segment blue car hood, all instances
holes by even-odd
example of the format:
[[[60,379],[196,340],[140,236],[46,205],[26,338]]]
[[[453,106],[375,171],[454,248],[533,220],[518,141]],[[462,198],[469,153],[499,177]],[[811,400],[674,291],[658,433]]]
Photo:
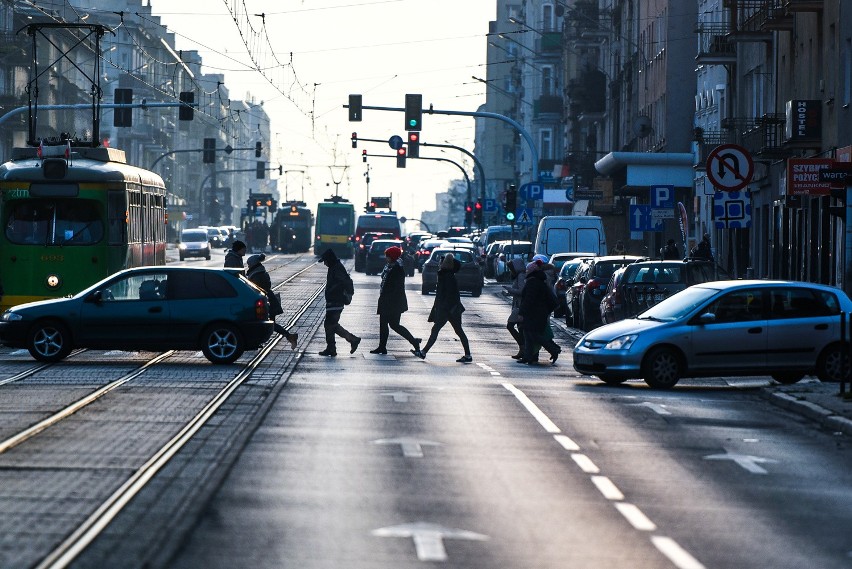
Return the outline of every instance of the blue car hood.
[[[600,340],[611,340],[618,337],[629,334],[637,333],[669,324],[671,322],[662,322],[651,320],[642,320],[631,318],[612,323],[596,328],[585,335],[583,339]]]

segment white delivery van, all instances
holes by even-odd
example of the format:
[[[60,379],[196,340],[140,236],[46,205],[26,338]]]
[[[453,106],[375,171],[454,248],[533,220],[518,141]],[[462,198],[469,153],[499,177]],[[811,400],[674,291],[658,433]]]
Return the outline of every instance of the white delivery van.
[[[540,221],[534,244],[534,253],[550,256],[556,253],[561,253],[577,251],[593,252],[599,255],[606,255],[608,250],[602,219],[598,216],[578,216],[570,215],[566,216],[544,216]]]

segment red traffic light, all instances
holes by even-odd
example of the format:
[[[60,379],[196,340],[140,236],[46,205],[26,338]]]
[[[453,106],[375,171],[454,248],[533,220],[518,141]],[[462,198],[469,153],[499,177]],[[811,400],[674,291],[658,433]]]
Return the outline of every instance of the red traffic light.
[[[481,202],[476,202],[475,204],[475,208],[478,210],[480,210],[482,209],[482,205]]]
[[[357,136],[357,132],[352,132],[351,138],[352,148],[357,148],[357,143],[358,139]]]
[[[468,203],[465,207],[466,212],[472,212],[472,206],[469,204]]]

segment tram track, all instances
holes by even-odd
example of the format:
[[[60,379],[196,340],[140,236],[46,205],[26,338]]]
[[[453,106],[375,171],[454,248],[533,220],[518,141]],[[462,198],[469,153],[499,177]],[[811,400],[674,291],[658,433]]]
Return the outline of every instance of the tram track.
[[[275,348],[283,338],[274,333],[269,341],[229,379],[222,377],[223,386],[217,387],[214,395],[206,397],[206,403],[197,407],[198,411],[172,436],[154,452],[150,456],[83,521],[67,533],[67,537],[47,555],[39,555],[36,567],[66,567],[101,533],[132,499],[148,485],[159,471],[213,418],[216,413],[273,353]],[[69,436],[62,429],[62,423],[100,400],[102,407],[111,403],[105,396],[119,394],[135,380],[146,375],[152,369],[174,357],[175,350],[156,354],[139,366],[43,418],[0,441],[0,455],[6,457],[12,449],[26,449],[29,441],[38,440],[39,435],[49,430],[55,439]],[[324,291],[323,277],[319,282],[294,292],[303,301],[288,320],[287,327],[295,326]],[[59,363],[38,365],[0,381],[0,385],[12,383],[35,377],[49,369],[63,365]],[[314,261],[287,276],[273,287],[276,292],[318,266]],[[277,271],[291,264],[296,260],[273,267]],[[296,364],[301,356],[298,352],[291,364]],[[187,365],[176,361],[175,365]],[[191,359],[188,365],[195,365]]]

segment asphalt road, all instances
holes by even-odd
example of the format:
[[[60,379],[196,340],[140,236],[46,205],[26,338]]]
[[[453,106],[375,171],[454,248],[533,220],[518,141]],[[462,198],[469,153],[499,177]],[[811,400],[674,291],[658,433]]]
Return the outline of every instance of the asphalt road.
[[[810,421],[766,403],[755,392],[768,378],[683,380],[672,392],[653,391],[639,381],[614,388],[572,372],[567,334],[558,334],[564,351],[556,366],[523,367],[507,357],[516,350],[503,326],[509,309],[493,285],[479,299],[465,298],[464,324],[472,343],[474,364],[455,363],[462,350],[448,326],[424,362],[413,357],[405,341],[392,334],[387,357],[368,354],[379,336],[375,306],[379,278],[356,274],[356,300],[344,312],[342,324],[364,338],[358,353],[330,359],[316,355],[324,346],[322,331],[302,346],[306,352],[219,488],[167,566],[184,569],[249,567],[348,568],[462,567],[467,568],[774,568],[847,568],[852,566],[852,452],[848,438],[823,430]],[[428,337],[427,315],[435,296],[421,297],[418,276],[409,279],[409,310],[401,320],[417,337]]]

